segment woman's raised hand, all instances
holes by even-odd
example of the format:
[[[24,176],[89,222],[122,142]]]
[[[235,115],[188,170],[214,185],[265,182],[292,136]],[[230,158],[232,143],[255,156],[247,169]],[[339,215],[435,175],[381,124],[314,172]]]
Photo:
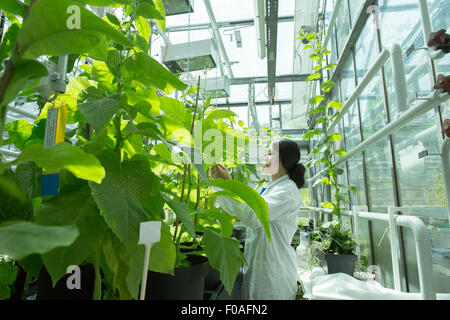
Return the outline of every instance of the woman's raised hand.
[[[213,179],[220,178],[228,180],[232,180],[231,176],[228,171],[223,165],[218,164],[213,166],[211,171]]]

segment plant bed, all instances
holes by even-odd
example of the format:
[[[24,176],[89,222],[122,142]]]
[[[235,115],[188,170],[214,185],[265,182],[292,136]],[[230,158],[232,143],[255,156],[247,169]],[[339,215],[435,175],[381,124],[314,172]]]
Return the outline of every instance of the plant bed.
[[[192,264],[189,266],[179,267],[174,269],[174,276],[170,275],[151,271],[149,271],[146,290],[146,300],[202,300],[204,293],[205,278],[209,270],[208,258],[198,255],[188,255],[187,260]]]

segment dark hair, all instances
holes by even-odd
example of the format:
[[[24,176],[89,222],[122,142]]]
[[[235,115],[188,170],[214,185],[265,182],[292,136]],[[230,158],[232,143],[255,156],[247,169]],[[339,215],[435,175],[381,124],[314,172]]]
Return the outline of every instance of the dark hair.
[[[302,188],[305,183],[305,177],[304,179],[306,169],[303,164],[299,163],[300,159],[300,150],[298,145],[295,141],[288,139],[280,139],[274,143],[278,144],[278,151],[280,159],[281,164],[287,171],[290,179],[294,181],[299,189]]]

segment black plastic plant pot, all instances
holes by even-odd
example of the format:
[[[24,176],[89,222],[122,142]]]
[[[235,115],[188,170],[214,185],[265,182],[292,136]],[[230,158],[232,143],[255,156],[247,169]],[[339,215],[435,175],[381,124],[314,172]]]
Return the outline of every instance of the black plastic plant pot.
[[[55,287],[52,287],[51,277],[45,267],[43,266],[38,280],[37,289],[37,293],[36,300],[92,300],[93,298],[95,275],[93,264],[80,265],[80,289],[75,288],[69,289],[67,282],[68,278],[73,274],[67,274],[56,283]]]
[[[174,272],[174,276],[150,271],[149,270],[147,282],[145,300],[203,300],[204,292],[205,278],[209,270],[208,258],[198,255],[188,255],[188,259],[192,264],[191,266],[175,268]]]
[[[344,273],[353,276],[354,272],[355,264],[357,257],[356,255],[351,255],[331,254],[325,254],[325,258],[327,262],[328,274],[339,273]]]

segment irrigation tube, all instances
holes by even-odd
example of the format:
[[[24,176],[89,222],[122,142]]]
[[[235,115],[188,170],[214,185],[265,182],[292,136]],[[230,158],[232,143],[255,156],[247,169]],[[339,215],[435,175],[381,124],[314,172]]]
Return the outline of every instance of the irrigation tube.
[[[436,300],[436,290],[434,286],[432,268],[432,258],[430,241],[428,237],[428,232],[424,223],[422,220],[415,216],[409,216],[395,215],[394,222],[396,225],[412,229],[415,242],[418,271],[422,299],[427,300]],[[363,219],[381,221],[389,223],[389,215],[384,213],[363,212],[359,211],[358,216]],[[331,209],[319,208],[303,207],[299,209],[303,211],[328,212],[331,212]],[[348,216],[352,216],[352,212],[345,211],[341,213]],[[392,246],[392,239],[390,239],[391,243]],[[410,294],[414,295],[416,294],[412,293]]]
[[[427,97],[425,101],[419,104],[414,108],[407,111],[397,119],[387,125],[372,135],[335,162],[335,166],[338,166],[369,147],[382,139],[395,132],[412,120],[422,115],[427,112],[435,106],[444,102],[450,98],[450,94],[443,93],[439,90],[436,90]],[[314,181],[318,177],[327,171],[323,170],[308,180],[309,181]]]

